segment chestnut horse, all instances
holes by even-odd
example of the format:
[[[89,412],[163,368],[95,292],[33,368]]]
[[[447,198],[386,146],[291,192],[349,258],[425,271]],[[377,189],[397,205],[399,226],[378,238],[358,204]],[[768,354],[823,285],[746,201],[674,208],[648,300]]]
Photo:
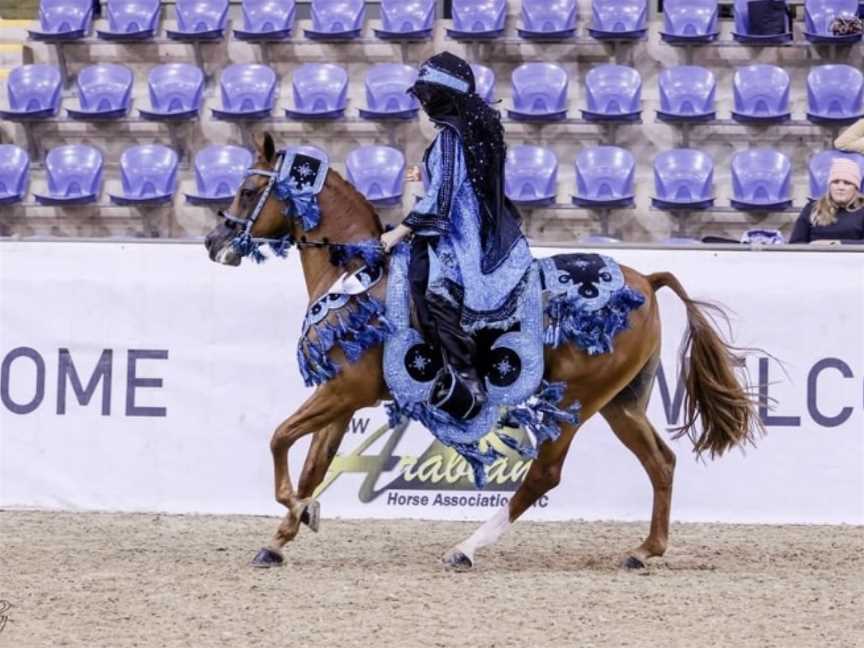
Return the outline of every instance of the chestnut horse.
[[[645,276],[622,265],[626,283],[646,297],[643,305],[629,314],[629,327],[615,337],[613,353],[592,356],[570,344],[544,349],[545,379],[567,385],[561,408],[581,402],[580,425],[563,425],[558,440],[543,443],[525,478],[508,505],[443,557],[447,565],[458,568],[472,567],[475,550],[496,541],[521,514],[559,482],[562,466],[573,438],[582,424],[598,411],[624,445],[635,454],[649,476],[653,490],[653,507],[649,534],[642,544],[626,553],[625,567],[640,568],[648,558],[663,555],[667,547],[675,456],[645,415],[660,355],[660,320],[655,291],[668,286],[685,304],[688,323],[680,358],[684,377],[686,421],[676,433],[690,436],[696,453],[719,456],[733,446],[751,441],[762,428],[752,397],[736,377],[736,351],[719,336],[705,310],[709,305],[691,300],[678,280],[666,271]],[[274,463],[275,499],[288,509],[268,547],[261,550],[252,563],[259,567],[283,563],[282,548],[296,536],[303,522],[317,531],[319,506],[311,497],[325,476],[354,412],[390,398],[382,370],[382,347],[371,348],[354,364],[347,362],[337,347],[330,353],[343,369],[332,379],[318,387],[299,409],[276,428],[270,444]],[[310,302],[324,295],[346,268],[333,265],[327,245],[377,240],[383,229],[373,206],[332,168],[318,197],[321,217],[319,225],[309,233],[316,241],[306,240],[300,223],[284,214],[284,204],[267,189],[277,156],[273,140],[268,133],[256,140],[256,166],[241,186],[230,207],[225,221],[208,233],[205,242],[211,260],[237,266],[242,259],[232,242],[246,223],[255,238],[276,238],[291,235],[298,245]],[[298,439],[309,434],[314,435],[296,490],[289,474],[288,452]],[[371,288],[373,296],[383,300],[387,278]],[[349,264],[348,269],[359,267],[359,260]]]

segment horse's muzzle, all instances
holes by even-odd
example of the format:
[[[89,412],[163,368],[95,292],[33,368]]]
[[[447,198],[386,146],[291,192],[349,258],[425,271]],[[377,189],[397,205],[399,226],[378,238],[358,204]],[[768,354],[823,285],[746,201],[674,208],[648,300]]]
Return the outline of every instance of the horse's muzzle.
[[[241,262],[241,256],[230,243],[236,235],[235,230],[224,223],[220,223],[209,232],[205,238],[204,243],[211,261],[230,266],[239,266]]]

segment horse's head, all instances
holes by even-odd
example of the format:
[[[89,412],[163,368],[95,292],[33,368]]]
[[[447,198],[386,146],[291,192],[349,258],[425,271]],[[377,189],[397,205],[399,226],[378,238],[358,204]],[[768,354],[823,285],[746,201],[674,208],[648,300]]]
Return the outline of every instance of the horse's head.
[[[244,254],[242,247],[244,241],[248,241],[248,245],[253,245],[253,239],[279,239],[291,233],[292,221],[283,215],[283,206],[273,193],[277,160],[277,153],[273,138],[268,132],[255,139],[256,157],[254,165],[240,186],[229,208],[220,214],[221,222],[208,233],[204,242],[211,260],[225,265],[238,266]]]

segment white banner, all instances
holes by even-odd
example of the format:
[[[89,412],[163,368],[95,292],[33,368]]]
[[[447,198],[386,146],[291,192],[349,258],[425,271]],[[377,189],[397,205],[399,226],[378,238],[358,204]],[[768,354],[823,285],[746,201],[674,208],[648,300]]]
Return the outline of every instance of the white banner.
[[[54,243],[3,242],[0,249],[0,507],[216,513],[279,514],[282,508],[274,502],[269,441],[273,429],[310,394],[298,376],[294,350],[307,300],[296,252],[288,260],[228,269],[209,262],[202,246],[162,244]],[[718,301],[732,308],[736,344],[764,348],[770,355],[751,356],[746,369],[775,407],[764,413],[768,432],[756,448],[705,463],[695,461],[688,441],[671,442],[678,458],[673,504],[675,521],[864,524],[864,258],[861,254],[724,251],[616,250],[618,261],[644,272],[673,271],[694,298]],[[483,519],[510,497],[526,465],[513,461],[497,470],[485,492],[466,488],[462,468],[418,425],[399,435],[387,429],[383,408],[357,412],[320,498],[325,517]],[[648,519],[652,492],[643,469],[598,416],[580,430],[570,450],[561,485],[528,513],[535,519]],[[683,306],[669,290],[660,291],[664,347],[662,368],[649,413],[660,434],[682,420],[676,353],[684,324]],[[298,476],[308,443],[299,443],[290,455],[294,479]],[[541,256],[560,251],[540,248]]]

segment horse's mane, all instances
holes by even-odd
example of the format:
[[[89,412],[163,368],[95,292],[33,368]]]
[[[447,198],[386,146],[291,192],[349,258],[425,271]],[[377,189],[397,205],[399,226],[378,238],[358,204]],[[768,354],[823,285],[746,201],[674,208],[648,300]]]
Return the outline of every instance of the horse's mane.
[[[379,216],[373,205],[352,185],[343,178],[336,170],[331,167],[328,172],[325,183],[325,188],[335,193],[334,197],[345,212],[344,217],[353,223],[371,221],[375,228],[375,236],[380,235],[384,230]]]

